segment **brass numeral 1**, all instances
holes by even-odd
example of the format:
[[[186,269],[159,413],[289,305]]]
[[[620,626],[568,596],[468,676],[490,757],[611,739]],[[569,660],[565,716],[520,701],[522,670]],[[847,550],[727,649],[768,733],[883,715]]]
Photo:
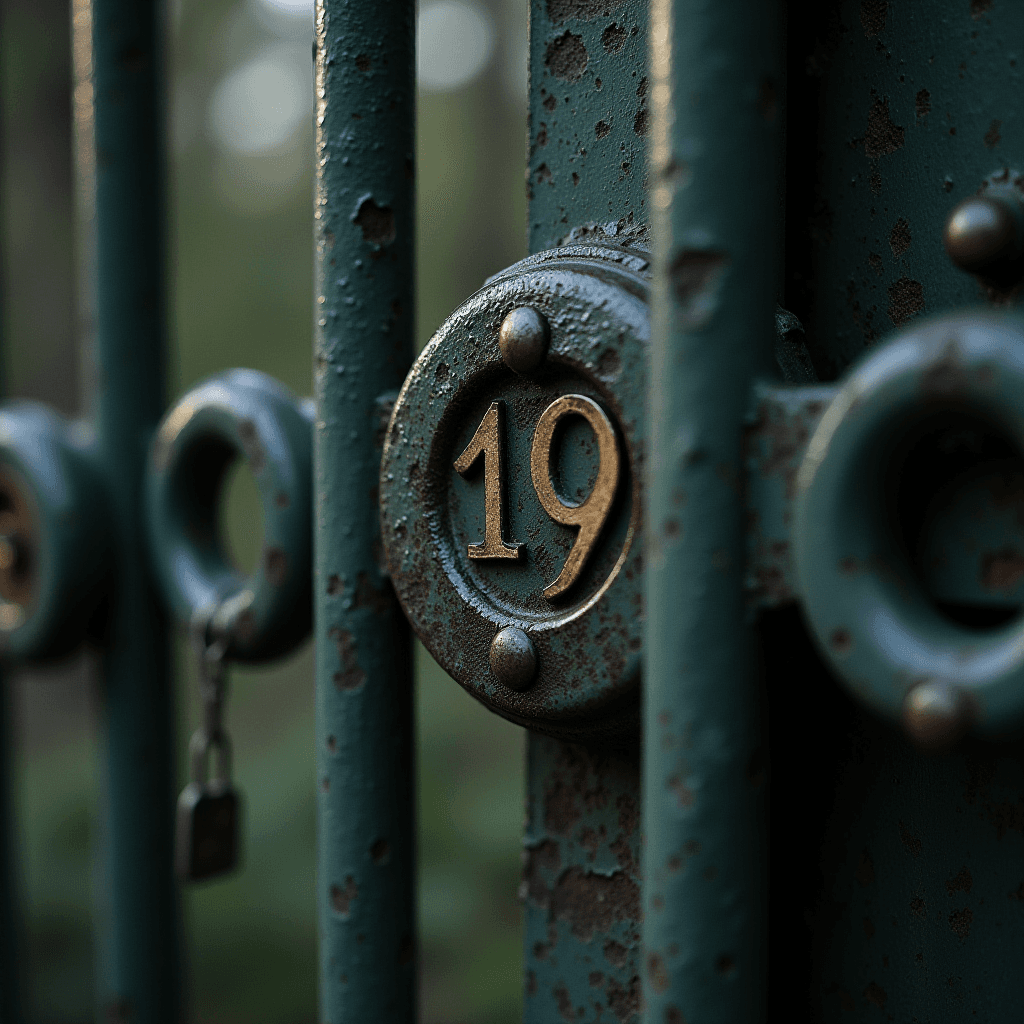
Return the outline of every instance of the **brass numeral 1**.
[[[618,446],[614,429],[609,419],[599,405],[590,398],[579,395],[566,395],[555,400],[541,415],[536,428],[531,450],[531,473],[534,486],[542,506],[551,519],[562,525],[578,528],[579,532],[559,575],[542,593],[549,600],[557,598],[574,585],[594,547],[613,504],[620,471]],[[580,505],[567,505],[558,497],[551,480],[551,461],[553,437],[559,422],[565,417],[574,414],[582,416],[593,430],[598,443],[599,463],[597,478],[588,497]]]
[[[516,542],[509,543],[504,540],[505,476],[503,471],[504,453],[504,401],[494,401],[489,407],[467,447],[453,465],[461,476],[467,476],[482,457],[484,464],[485,527],[483,543],[471,543],[468,547],[468,557],[480,560],[505,559],[519,560],[522,556],[523,546]]]
[[[590,398],[580,395],[565,395],[552,402],[542,414],[536,426],[530,456],[532,481],[542,507],[552,520],[564,526],[577,528],[579,532],[559,575],[542,593],[549,600],[554,600],[570,589],[580,576],[604,526],[614,501],[620,475],[620,456],[614,427],[602,408]],[[473,559],[520,559],[525,550],[523,544],[506,542],[503,538],[503,518],[505,506],[504,441],[504,402],[494,401],[488,409],[469,444],[453,466],[460,475],[466,476],[482,457],[484,461],[485,535],[483,543],[468,544],[468,556]],[[597,478],[590,494],[580,505],[567,505],[557,494],[551,480],[551,463],[554,434],[561,420],[570,415],[580,415],[588,422],[598,441],[599,465]]]

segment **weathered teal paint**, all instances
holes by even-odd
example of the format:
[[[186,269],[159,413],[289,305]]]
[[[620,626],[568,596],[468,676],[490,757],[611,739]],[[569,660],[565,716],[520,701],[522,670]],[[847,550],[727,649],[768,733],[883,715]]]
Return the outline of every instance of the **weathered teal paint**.
[[[648,222],[646,186],[646,137],[648,130],[649,88],[647,69],[647,3],[637,0],[609,4],[593,0],[532,0],[530,7],[530,81],[527,177],[529,208],[529,244],[531,253],[554,246],[585,225],[614,223],[619,237],[635,236]]]
[[[958,201],[975,193],[989,175],[1004,168],[1023,171],[1024,127],[1018,113],[1024,66],[1018,42],[1024,35],[1024,6],[983,0],[938,0],[928,4],[847,1],[813,6],[789,19],[786,201],[787,221],[785,306],[803,320],[820,379],[832,380],[865,348],[917,315],[961,308],[985,301],[985,291],[946,258],[941,239],[947,215]]]
[[[744,594],[745,514],[742,496],[743,432],[753,377],[772,374],[779,257],[778,170],[782,135],[779,6],[762,0],[709,4],[701,0],[655,0],[652,10],[652,188],[655,282],[652,331],[651,454],[647,484],[647,628],[645,640],[644,779],[644,985],[647,1019],[654,1021],[753,1024],[766,1018],[767,860],[765,763],[756,650]]]
[[[639,885],[640,831],[635,822],[618,828],[614,809],[638,805],[639,737],[612,756],[601,746],[576,746],[530,734],[527,740],[528,792],[524,921],[525,1021],[540,1023],[583,1009],[583,1020],[599,1020],[611,1013],[624,1024],[640,1019],[640,947],[633,887]],[[595,238],[644,245],[648,217],[646,175],[649,92],[647,65],[647,5],[633,0],[613,7],[584,0],[532,0],[530,7],[530,79],[527,178],[529,246],[534,253],[562,242]],[[580,880],[592,896],[570,922],[560,902]],[[607,893],[596,893],[603,878],[615,889],[615,911],[601,913]]]
[[[97,885],[100,903],[97,941],[99,1014],[103,1019],[151,1024],[180,1019],[179,913],[172,873],[174,718],[166,616],[149,573],[143,511],[143,478],[148,444],[165,402],[164,111],[162,88],[163,4],[136,0],[93,0],[91,11],[94,106],[96,302],[95,348],[88,353],[96,385],[93,400],[98,462],[106,479],[117,546],[115,580],[103,660],[104,826]]]
[[[374,4],[318,0],[316,16],[316,364],[314,597],[317,670],[318,860],[321,1019],[329,1024],[413,1021],[416,1009],[412,693],[409,631],[380,563],[377,487],[381,447],[393,400],[410,364],[413,348],[414,156],[414,4],[409,0],[388,0]]]

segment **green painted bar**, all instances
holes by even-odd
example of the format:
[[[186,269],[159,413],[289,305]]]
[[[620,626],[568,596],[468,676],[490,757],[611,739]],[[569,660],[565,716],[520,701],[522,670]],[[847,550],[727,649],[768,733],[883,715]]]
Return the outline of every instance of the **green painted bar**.
[[[98,459],[107,480],[118,544],[115,588],[104,644],[105,808],[99,871],[98,1016],[106,1021],[177,1022],[180,1016],[180,935],[178,901],[172,875],[175,722],[166,617],[149,573],[144,531],[142,478],[150,438],[165,403],[164,112],[162,89],[163,4],[138,0],[97,0],[75,6],[76,50],[91,44],[95,166],[80,166],[86,188],[95,176],[96,331],[94,349],[86,353],[93,392]]]
[[[771,376],[775,307],[781,257],[777,170],[782,139],[779,8],[762,0],[655,0],[652,9],[652,229],[655,242],[650,469],[647,483],[644,804],[644,986],[647,1021],[753,1024],[766,1019],[767,895],[766,773],[756,648],[744,591],[746,517],[742,496],[744,424],[754,377]]]
[[[567,743],[530,733],[527,742],[527,820],[524,883],[524,1021],[543,1024],[571,1012],[582,1022],[612,1018],[624,1024],[635,1024],[640,1014],[640,919],[639,738],[614,751],[597,741],[593,746]],[[621,244],[645,244],[647,215],[646,174],[648,121],[647,4],[633,0],[611,7],[583,0],[532,0],[530,10],[529,148],[527,166],[530,252],[538,252],[574,238],[592,236],[592,225],[601,225],[601,235]]]
[[[315,388],[317,407],[314,448],[315,500],[314,557],[318,795],[318,894],[320,941],[320,1019],[326,1024],[412,1021],[416,1014],[414,778],[410,631],[381,566],[377,494],[381,448],[393,401],[412,359],[414,322],[414,4],[409,0],[318,0],[316,15]]]

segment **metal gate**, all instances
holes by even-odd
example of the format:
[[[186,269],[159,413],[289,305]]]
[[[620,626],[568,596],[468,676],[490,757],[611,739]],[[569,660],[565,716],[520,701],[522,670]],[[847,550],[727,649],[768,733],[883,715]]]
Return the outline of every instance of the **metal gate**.
[[[38,405],[9,401],[0,412],[0,641],[9,660],[46,658],[88,639],[102,649],[106,754],[99,1006],[110,1021],[158,1022],[182,1015],[176,885],[231,870],[241,828],[222,713],[225,666],[274,658],[316,632],[320,1015],[325,1022],[414,1019],[417,987],[411,626],[440,665],[485,707],[528,730],[524,873],[524,1017],[530,1021],[753,1022],[781,1014],[805,1020],[1013,1020],[1024,919],[1024,776],[1018,738],[1024,706],[1024,466],[1024,322],[1013,312],[1024,276],[1024,176],[1016,100],[1024,8],[1002,0],[844,0],[812,9],[761,2],[531,0],[527,185],[530,257],[487,279],[413,359],[415,7],[404,0],[317,0],[314,403],[252,370],[221,373],[164,410],[163,91],[159,5],[133,0],[84,0],[74,5],[80,164],[93,232],[86,249],[95,298],[93,415],[74,425]],[[174,804],[168,621],[187,626],[200,662],[205,717],[189,748],[191,783]],[[240,457],[258,482],[266,542],[252,575],[234,569],[217,534],[224,471]],[[5,924],[4,1017],[19,1017],[15,928]]]

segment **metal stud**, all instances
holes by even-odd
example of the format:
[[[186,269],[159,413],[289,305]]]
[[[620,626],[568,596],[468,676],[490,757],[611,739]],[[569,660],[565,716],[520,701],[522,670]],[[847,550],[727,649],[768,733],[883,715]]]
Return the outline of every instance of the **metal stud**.
[[[954,208],[946,224],[944,235],[944,242],[947,253],[955,264],[969,273],[986,276],[1019,258],[1024,252],[1024,226],[1020,204],[1014,196],[993,189],[985,194],[965,199]]]
[[[963,689],[948,682],[939,680],[923,682],[913,687],[907,695],[904,706],[903,724],[911,738],[920,746],[927,749],[946,749],[953,745],[970,727],[972,716],[972,705],[968,695]]]
[[[507,366],[518,374],[527,375],[538,369],[546,357],[549,341],[549,328],[545,317],[531,306],[515,307],[505,316],[499,331],[499,346],[503,360]]]
[[[492,640],[489,657],[491,668],[498,680],[507,688],[518,691],[524,691],[530,687],[535,677],[537,668],[537,660],[535,648],[528,634],[518,627],[509,626],[500,630]]]

